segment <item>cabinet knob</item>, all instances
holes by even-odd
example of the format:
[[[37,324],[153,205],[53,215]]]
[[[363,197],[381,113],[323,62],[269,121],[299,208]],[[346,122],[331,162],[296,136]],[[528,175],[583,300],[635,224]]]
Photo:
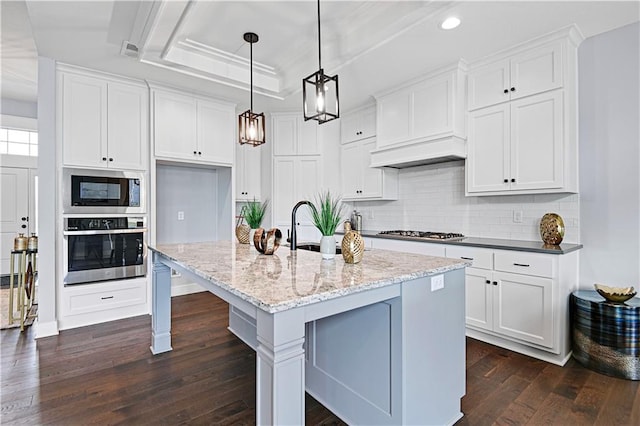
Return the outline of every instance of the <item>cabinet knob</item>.
[[[107,158],[106,157],[102,157],[102,161],[107,161]]]
[[[197,151],[193,151],[193,154],[196,155],[197,153]]]
[[[28,221],[28,217],[22,217],[21,220],[24,221]]]
[[[516,88],[515,90],[515,87],[511,87],[510,91],[513,92],[515,92]]]
[[[491,281],[490,280],[486,280],[486,284],[491,284]]]
[[[493,281],[493,285],[496,286],[498,285],[498,282],[497,281]]]
[[[113,158],[109,158],[109,161],[112,162],[114,161]]]
[[[505,178],[503,181],[505,182],[503,183],[508,183],[508,179]]]
[[[21,224],[21,228],[24,229],[27,227],[24,223],[22,226]]]
[[[511,182],[515,183],[517,181],[515,180],[517,179],[513,178],[512,177]]]
[[[508,93],[508,89],[504,89],[504,93],[507,94]]]
[[[202,155],[203,154],[199,151],[198,150],[198,155]]]

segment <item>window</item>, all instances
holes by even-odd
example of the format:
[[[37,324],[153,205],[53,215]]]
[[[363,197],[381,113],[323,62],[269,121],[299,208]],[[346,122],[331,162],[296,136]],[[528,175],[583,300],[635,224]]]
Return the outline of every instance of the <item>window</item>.
[[[31,156],[38,157],[38,133],[33,131],[8,128],[0,128],[0,154]]]

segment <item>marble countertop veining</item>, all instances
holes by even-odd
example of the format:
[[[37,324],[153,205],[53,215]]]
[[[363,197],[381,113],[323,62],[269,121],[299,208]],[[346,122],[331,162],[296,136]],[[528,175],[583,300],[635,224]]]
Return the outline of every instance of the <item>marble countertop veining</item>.
[[[297,307],[426,276],[435,275],[472,265],[460,260],[382,250],[371,250],[366,252],[362,261],[357,264],[346,264],[340,254],[333,260],[322,260],[320,253],[301,250],[291,252],[288,247],[280,247],[273,256],[260,254],[252,246],[228,241],[175,244],[160,244],[149,248],[199,276],[269,313],[273,313]]]

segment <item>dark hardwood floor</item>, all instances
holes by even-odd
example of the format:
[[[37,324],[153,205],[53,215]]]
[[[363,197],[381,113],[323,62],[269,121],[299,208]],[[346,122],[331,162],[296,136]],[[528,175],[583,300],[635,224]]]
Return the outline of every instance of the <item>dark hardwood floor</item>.
[[[21,334],[19,329],[1,331],[1,364],[0,425],[159,424],[255,424],[255,353],[226,329],[228,306],[208,292],[173,298],[173,351],[156,357],[150,354],[150,318],[146,316],[61,332],[59,336],[34,341],[31,328]],[[464,416],[457,425],[510,424],[640,425],[640,383],[603,376],[582,367],[572,360],[563,368],[473,340],[467,339],[467,393],[462,402]],[[345,424],[307,395],[306,424]]]

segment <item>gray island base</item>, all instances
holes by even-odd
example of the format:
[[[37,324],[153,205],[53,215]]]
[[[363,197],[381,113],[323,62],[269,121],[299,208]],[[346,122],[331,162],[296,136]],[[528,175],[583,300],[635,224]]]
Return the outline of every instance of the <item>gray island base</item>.
[[[256,422],[261,425],[302,425],[305,421],[304,392],[308,392],[348,424],[401,424],[440,425],[453,424],[461,417],[460,400],[465,392],[465,358],[464,269],[469,264],[459,260],[379,250],[367,251],[361,264],[346,264],[339,255],[335,260],[322,260],[319,253],[281,250],[270,256],[261,255],[250,246],[221,241],[215,242],[161,245],[153,247],[152,322],[152,352],[156,354],[171,351],[171,269],[176,270],[229,303],[229,329],[257,352],[256,387]]]

